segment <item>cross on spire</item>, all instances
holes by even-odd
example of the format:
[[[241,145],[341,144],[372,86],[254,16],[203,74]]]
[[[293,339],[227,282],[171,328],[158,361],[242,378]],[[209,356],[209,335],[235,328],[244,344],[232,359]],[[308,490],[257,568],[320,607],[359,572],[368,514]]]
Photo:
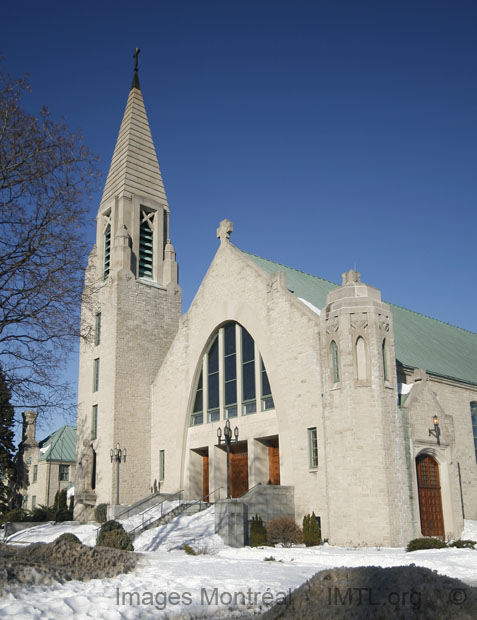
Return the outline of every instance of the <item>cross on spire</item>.
[[[229,219],[225,219],[220,222],[219,228],[217,228],[217,236],[221,241],[223,243],[230,240],[230,235],[233,231],[233,224]]]
[[[138,71],[138,55],[139,57],[140,49],[138,48],[136,48],[134,53],[133,56],[135,60],[135,65],[134,70],[137,71]]]
[[[140,90],[140,87],[138,75],[138,56],[140,52],[140,48],[136,48],[134,52],[133,57],[135,62],[133,79],[132,81],[131,90],[135,88],[139,90]]]

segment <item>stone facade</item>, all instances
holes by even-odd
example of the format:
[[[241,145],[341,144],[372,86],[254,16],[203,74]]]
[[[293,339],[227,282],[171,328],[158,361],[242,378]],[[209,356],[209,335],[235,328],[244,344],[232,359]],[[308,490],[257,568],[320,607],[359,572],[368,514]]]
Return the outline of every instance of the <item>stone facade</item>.
[[[456,454],[463,463],[461,469],[466,516],[476,516],[475,495],[469,491],[477,485],[469,406],[476,393],[475,386],[454,384],[455,400],[460,399],[459,418],[466,430],[457,448],[452,416],[440,407],[433,389],[452,389],[450,381],[425,376],[429,391],[425,401],[418,382],[408,377],[411,389],[404,407],[399,408],[392,313],[376,289],[360,282],[356,275],[345,274],[346,282],[331,293],[320,316],[288,291],[285,274],[265,275],[252,261],[229,242],[222,243],[188,312],[183,318],[175,340],[153,384],[151,451],[151,481],[159,480],[159,452],[164,451],[167,466],[161,489],[170,493],[182,487],[190,498],[201,496],[202,471],[197,454],[208,452],[211,490],[225,487],[225,457],[217,442],[217,430],[224,420],[190,427],[190,417],[201,358],[218,326],[232,320],[240,324],[253,336],[265,363],[273,391],[274,409],[236,418],[241,440],[248,443],[249,486],[267,483],[268,465],[263,443],[270,437],[279,437],[281,484],[295,487],[296,519],[314,511],[321,519],[323,535],[333,544],[401,546],[421,533],[415,459],[424,452],[435,456],[440,465],[445,534],[449,538],[459,537],[463,523]],[[317,427],[318,467],[310,467],[307,429]],[[330,347],[332,339],[339,347],[339,381],[334,381]],[[440,447],[429,433],[434,412],[439,415],[442,434]],[[365,344],[362,354],[356,344],[361,337]],[[453,411],[451,400],[446,411]]]
[[[436,512],[436,535],[454,539],[462,533],[463,517],[477,518],[477,472],[470,404],[477,399],[477,379],[419,369],[415,364],[396,359],[396,308],[384,303],[378,290],[362,282],[355,270],[344,273],[341,287],[316,279],[308,297],[303,282],[312,277],[242,252],[231,243],[232,223],[225,219],[216,231],[221,243],[188,311],[182,315],[174,249],[169,238],[169,209],[137,81],[131,90],[97,220],[97,241],[88,266],[82,321],[92,336],[81,345],[79,373],[77,515],[85,519],[96,503],[129,504],[153,491],[175,493],[182,490],[189,499],[223,500],[227,493],[227,459],[223,441],[217,441],[227,419],[237,431],[231,447],[231,494],[238,498],[248,489],[279,485],[293,490],[295,517],[299,523],[311,511],[321,518],[322,536],[332,544],[401,546],[433,526]],[[118,443],[128,454],[119,466],[119,498],[117,490],[117,466],[109,454]],[[470,333],[467,354],[477,369],[477,340]],[[434,414],[439,418],[440,439],[431,434]],[[429,490],[423,481],[430,471],[437,481]],[[420,464],[424,455],[429,472]]]

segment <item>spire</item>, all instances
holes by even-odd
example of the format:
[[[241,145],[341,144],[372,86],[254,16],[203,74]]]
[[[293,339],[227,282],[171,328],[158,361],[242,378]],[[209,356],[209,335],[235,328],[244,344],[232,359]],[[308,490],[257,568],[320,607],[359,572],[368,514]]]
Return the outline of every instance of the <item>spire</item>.
[[[139,84],[137,64],[139,49],[134,52],[135,64],[134,77],[113,155],[102,197],[101,204],[115,196],[129,196],[133,194],[151,198],[158,201],[167,206],[167,199],[152,138],[142,95]]]

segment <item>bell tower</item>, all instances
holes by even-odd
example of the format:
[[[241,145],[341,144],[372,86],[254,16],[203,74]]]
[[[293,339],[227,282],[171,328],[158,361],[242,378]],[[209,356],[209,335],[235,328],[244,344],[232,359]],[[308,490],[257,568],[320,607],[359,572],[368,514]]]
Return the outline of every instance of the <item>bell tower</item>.
[[[136,49],[133,79],[97,216],[96,244],[91,253],[85,277],[85,291],[82,304],[82,329],[91,336],[81,343],[79,369],[76,503],[75,514],[78,518],[90,518],[94,504],[129,504],[148,494],[150,481],[150,452],[148,447],[150,434],[150,387],[176,333],[181,312],[181,295],[175,251],[170,239],[170,211],[145,108],[138,75],[138,49]],[[120,463],[109,455],[117,446],[119,442],[123,457]]]

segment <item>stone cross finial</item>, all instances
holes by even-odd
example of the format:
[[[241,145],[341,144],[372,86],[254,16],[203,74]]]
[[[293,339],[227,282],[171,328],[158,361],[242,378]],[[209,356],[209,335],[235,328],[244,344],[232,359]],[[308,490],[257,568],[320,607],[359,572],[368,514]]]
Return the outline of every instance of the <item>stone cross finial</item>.
[[[350,270],[342,274],[342,285],[360,283],[360,272],[358,272],[353,269]]]
[[[233,224],[229,219],[225,219],[220,222],[219,228],[217,228],[217,236],[221,241],[223,243],[230,240],[230,236],[233,231]]]

